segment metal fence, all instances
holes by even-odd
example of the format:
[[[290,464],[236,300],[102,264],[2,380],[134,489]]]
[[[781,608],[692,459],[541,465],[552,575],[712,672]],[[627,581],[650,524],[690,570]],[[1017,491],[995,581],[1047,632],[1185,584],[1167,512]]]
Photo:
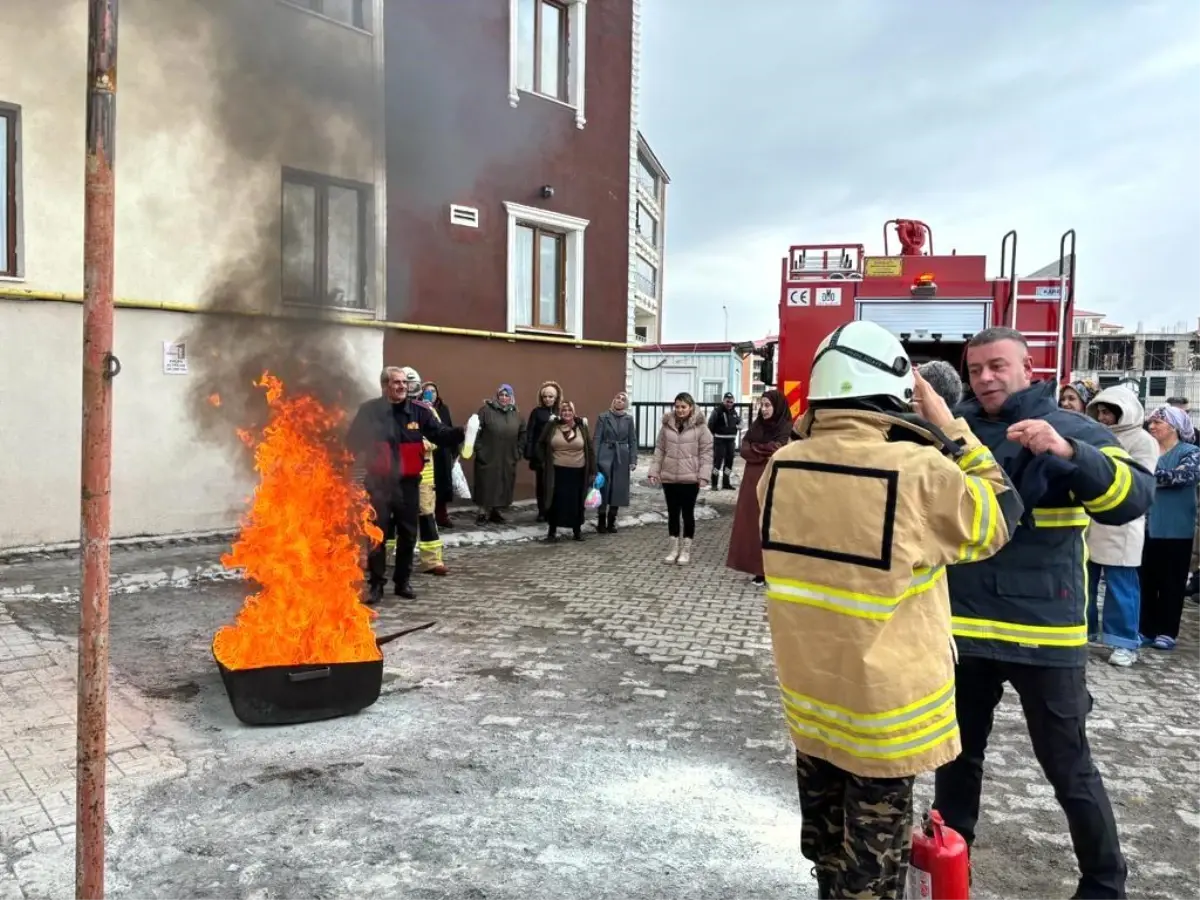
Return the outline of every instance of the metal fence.
[[[664,415],[673,409],[673,401],[661,402],[635,402],[630,405],[636,424],[640,451],[648,451],[654,448]],[[741,416],[743,433],[750,423],[753,404],[745,403],[736,403],[735,408]],[[706,403],[698,403],[697,408],[707,419],[715,408],[722,404]],[[735,446],[740,449],[740,433]]]

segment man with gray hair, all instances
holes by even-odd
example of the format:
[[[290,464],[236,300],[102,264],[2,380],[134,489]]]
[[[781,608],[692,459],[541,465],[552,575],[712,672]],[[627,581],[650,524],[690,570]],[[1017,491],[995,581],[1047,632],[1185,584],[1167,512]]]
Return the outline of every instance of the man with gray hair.
[[[918,371],[931,387],[945,402],[952,411],[962,399],[963,391],[962,380],[955,368],[949,363],[943,360],[932,360],[919,366]]]

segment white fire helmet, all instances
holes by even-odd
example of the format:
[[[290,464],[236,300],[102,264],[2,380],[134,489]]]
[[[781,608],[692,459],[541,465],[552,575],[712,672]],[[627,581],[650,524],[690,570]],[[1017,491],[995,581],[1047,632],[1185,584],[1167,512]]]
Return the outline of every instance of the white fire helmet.
[[[421,394],[422,387],[422,383],[418,372],[410,367],[402,367],[401,371],[406,382],[407,393],[409,397],[415,397]]]
[[[809,401],[828,401],[881,396],[890,397],[904,404],[911,404],[914,388],[914,378],[910,360],[898,338],[878,324],[867,321],[852,321],[836,329],[818,346],[812,366],[808,396]]]

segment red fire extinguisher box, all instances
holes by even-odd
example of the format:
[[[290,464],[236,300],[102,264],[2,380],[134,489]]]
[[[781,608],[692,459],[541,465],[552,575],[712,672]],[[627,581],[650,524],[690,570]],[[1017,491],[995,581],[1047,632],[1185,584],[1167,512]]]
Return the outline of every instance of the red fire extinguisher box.
[[[965,841],[959,833],[946,825],[937,810],[932,810],[925,816],[920,829],[914,829],[910,864],[907,881],[906,897],[910,900],[970,900],[970,869],[968,849]]]

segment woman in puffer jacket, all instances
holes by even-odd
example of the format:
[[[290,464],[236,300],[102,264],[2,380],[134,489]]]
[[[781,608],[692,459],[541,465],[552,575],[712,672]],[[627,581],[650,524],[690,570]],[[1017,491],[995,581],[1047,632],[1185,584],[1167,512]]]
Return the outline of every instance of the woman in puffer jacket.
[[[668,510],[669,547],[664,563],[684,565],[689,563],[695,528],[694,509],[702,485],[707,485],[713,459],[713,438],[691,395],[685,392],[675,398],[673,410],[664,415],[650,468],[649,479],[653,486],[661,483]]]
[[[1114,648],[1108,662],[1118,666],[1131,666],[1137,659],[1137,651],[1140,645],[1139,622],[1141,610],[1139,571],[1142,561],[1146,522],[1144,517],[1120,526],[1110,526],[1092,522],[1085,536],[1089,552],[1088,573],[1088,623],[1090,639]],[[1111,430],[1117,440],[1135,461],[1151,472],[1155,471],[1159,450],[1157,443],[1142,427],[1145,414],[1142,404],[1129,388],[1115,385],[1100,392],[1087,403],[1087,414]],[[1105,601],[1102,618],[1097,607],[1098,587],[1102,576],[1106,584]]]

